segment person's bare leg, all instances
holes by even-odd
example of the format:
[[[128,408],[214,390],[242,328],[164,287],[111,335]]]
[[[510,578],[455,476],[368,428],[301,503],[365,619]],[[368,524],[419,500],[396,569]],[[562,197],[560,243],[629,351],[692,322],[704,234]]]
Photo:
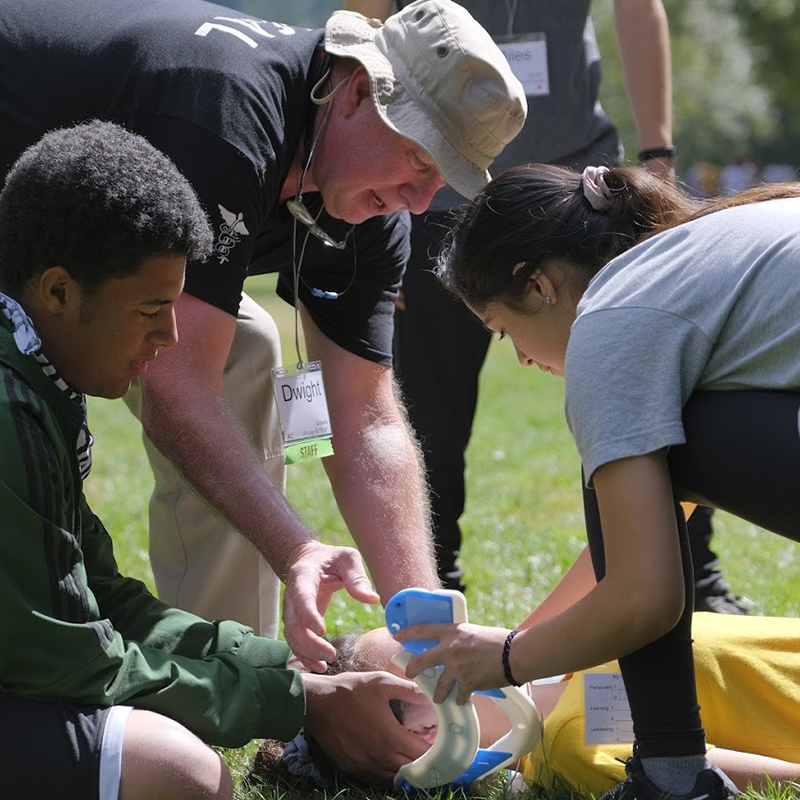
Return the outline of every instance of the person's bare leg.
[[[164,716],[151,712],[136,709],[131,712],[126,725],[123,746],[119,800],[186,800],[198,798],[213,800],[231,800],[233,791],[233,783],[229,770],[218,754],[182,725]]]
[[[712,765],[717,766],[724,771],[737,786],[744,791],[750,783],[757,792],[764,792],[767,787],[767,776],[775,783],[781,783],[796,782],[800,777],[800,764],[757,754],[736,751],[713,747],[708,751],[707,756]]]

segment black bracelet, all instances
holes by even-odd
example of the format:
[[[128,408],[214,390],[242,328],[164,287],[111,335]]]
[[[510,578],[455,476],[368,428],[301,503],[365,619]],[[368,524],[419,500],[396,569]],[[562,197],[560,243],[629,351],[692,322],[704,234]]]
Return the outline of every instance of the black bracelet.
[[[650,160],[658,158],[675,158],[677,154],[677,147],[674,145],[665,145],[667,146],[656,147],[642,150],[639,152],[637,157],[640,162],[644,162]]]
[[[520,687],[522,684],[515,681],[511,672],[509,661],[509,657],[511,644],[515,636],[520,632],[517,628],[510,631],[505,640],[503,648],[502,659],[502,663],[505,677],[509,685]]]

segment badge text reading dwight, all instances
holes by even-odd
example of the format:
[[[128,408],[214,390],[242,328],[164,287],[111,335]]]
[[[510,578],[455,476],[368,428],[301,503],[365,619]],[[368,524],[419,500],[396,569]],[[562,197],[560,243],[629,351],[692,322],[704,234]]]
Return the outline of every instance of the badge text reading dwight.
[[[280,420],[284,431],[284,440],[288,442],[331,435],[331,429],[321,371],[313,371],[281,376],[277,381],[276,390]]]
[[[308,459],[325,457],[332,454],[331,438],[332,432],[320,362],[311,362],[301,369],[277,368],[273,370],[275,400],[281,425],[287,463],[299,463]]]

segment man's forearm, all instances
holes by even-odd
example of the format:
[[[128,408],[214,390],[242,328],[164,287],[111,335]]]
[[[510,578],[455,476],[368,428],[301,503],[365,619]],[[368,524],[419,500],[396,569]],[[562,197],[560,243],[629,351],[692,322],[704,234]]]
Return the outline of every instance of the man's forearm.
[[[218,397],[210,388],[199,385],[179,398],[170,392],[147,390],[143,406],[142,423],[149,438],[175,466],[212,508],[255,545],[282,580],[287,567],[289,554],[297,547],[314,538],[289,504],[281,490],[271,482],[258,455]],[[176,408],[180,409],[179,419],[175,412]]]
[[[377,589],[384,603],[398,590],[412,586],[434,589],[439,587],[433,552],[428,501],[420,451],[399,409],[396,417],[371,421],[350,435],[335,439],[336,455],[325,460],[325,466],[342,514],[371,573]]]

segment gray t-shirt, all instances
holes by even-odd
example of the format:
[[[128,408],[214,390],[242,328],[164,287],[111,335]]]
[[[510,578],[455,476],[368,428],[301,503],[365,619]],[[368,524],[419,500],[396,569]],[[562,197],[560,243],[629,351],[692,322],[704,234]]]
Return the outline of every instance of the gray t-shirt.
[[[582,459],[587,482],[598,467],[611,461],[644,454],[685,442],[681,411],[692,393],[699,390],[800,390],[800,198],[769,201],[720,211],[657,235],[610,262],[592,281],[580,302],[568,345],[565,370],[567,419]]]

